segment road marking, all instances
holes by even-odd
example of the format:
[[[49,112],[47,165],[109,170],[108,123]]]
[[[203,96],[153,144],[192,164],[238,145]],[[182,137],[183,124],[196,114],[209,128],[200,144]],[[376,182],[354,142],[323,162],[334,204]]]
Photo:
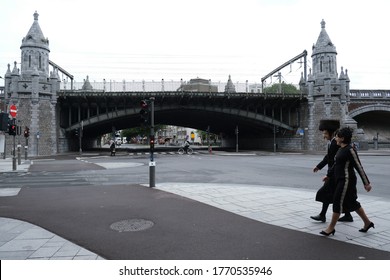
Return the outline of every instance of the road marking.
[[[0,197],[12,196],[16,196],[20,192],[21,188],[2,188],[4,189],[0,189]]]
[[[115,162],[109,162],[107,163],[93,163],[95,164],[103,167],[107,169],[125,168],[129,168],[141,166],[145,165],[142,163],[137,163]]]

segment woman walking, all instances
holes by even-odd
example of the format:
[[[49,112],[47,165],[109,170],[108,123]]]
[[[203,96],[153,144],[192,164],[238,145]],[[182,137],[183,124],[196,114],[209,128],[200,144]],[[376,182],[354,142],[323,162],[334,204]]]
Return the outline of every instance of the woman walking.
[[[313,168],[313,172],[317,172],[327,165],[328,168],[327,175],[323,185],[317,192],[315,199],[317,201],[322,202],[322,207],[321,211],[318,215],[314,216],[310,216],[310,218],[317,221],[326,222],[326,213],[329,206],[332,202],[335,188],[334,177],[329,175],[329,171],[333,165],[335,156],[339,148],[335,139],[335,131],[339,129],[340,124],[338,120],[321,120],[319,126],[319,130],[322,131],[324,139],[328,141],[327,153],[324,157],[322,161]]]
[[[345,127],[336,132],[336,141],[340,148],[336,154],[334,166],[330,169],[330,174],[333,174],[336,183],[336,187],[333,202],[333,213],[331,221],[326,230],[320,232],[320,234],[327,236],[335,234],[335,227],[341,212],[348,212],[355,211],[364,222],[364,226],[358,231],[363,232],[367,232],[370,228],[374,228],[374,223],[369,220],[360,204],[357,200],[357,188],[356,190],[357,178],[354,169],[357,171],[363,183],[365,189],[368,193],[372,189],[369,180],[364,171],[356,151],[351,145],[352,131],[349,127]]]

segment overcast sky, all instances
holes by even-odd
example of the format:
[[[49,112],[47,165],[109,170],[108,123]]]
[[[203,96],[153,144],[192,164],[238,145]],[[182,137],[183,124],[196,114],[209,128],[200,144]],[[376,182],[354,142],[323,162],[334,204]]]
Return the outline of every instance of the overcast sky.
[[[33,22],[33,12],[39,12],[39,23],[44,35],[50,42],[50,59],[75,76],[75,81],[82,81],[88,75],[91,81],[114,80],[172,80],[189,79],[199,77],[216,81],[226,81],[231,74],[233,82],[261,83],[261,78],[280,65],[307,49],[309,66],[311,68],[312,45],[316,43],[321,27],[320,23],[323,18],[326,23],[326,30],[338,52],[337,61],[339,74],[341,67],[348,70],[352,89],[390,89],[390,49],[388,36],[390,1],[386,0],[232,0],[39,0],[0,0],[0,75],[4,77],[8,63],[20,62],[22,38],[26,35]],[[301,64],[295,63],[282,71],[283,81],[297,84],[302,71]]]

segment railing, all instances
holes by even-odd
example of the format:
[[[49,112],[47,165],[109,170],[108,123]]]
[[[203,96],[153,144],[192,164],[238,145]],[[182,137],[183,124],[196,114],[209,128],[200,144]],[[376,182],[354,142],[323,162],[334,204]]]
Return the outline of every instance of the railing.
[[[180,91],[179,88],[183,85],[188,85],[190,82],[182,81],[165,80],[157,81],[127,81],[125,80],[121,81],[109,80],[104,81],[90,81],[93,91],[116,92],[151,92],[176,91]],[[234,83],[236,93],[237,92],[254,93],[261,93],[261,83],[251,83],[247,82],[243,83],[238,82]],[[217,87],[218,92],[224,92],[227,81],[224,82],[211,82],[208,84],[202,84],[203,88],[204,87],[210,86],[210,91],[213,91],[211,87]],[[70,90],[70,82],[61,81],[60,90]],[[73,82],[73,90],[82,90],[84,82]]]
[[[353,99],[390,99],[390,90],[350,90],[350,98]]]

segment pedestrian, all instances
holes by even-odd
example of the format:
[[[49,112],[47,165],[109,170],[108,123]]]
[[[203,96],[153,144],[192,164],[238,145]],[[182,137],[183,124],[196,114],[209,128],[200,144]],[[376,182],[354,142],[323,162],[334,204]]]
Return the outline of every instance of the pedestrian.
[[[116,153],[115,148],[115,141],[111,140],[110,143],[110,156],[115,156],[115,151]]]
[[[319,130],[322,131],[324,139],[328,141],[327,153],[324,157],[322,161],[313,168],[313,172],[317,172],[327,165],[328,167],[327,174],[323,180],[324,184],[317,192],[315,200],[321,202],[322,202],[322,209],[319,215],[309,217],[317,221],[326,222],[326,213],[330,204],[332,203],[334,194],[335,186],[334,178],[329,175],[329,169],[333,166],[334,162],[334,158],[339,148],[334,137],[335,137],[335,132],[340,126],[340,122],[337,120],[326,119],[320,121]],[[349,212],[346,212],[344,217],[340,218],[339,222],[340,221],[347,221],[352,222],[353,218]]]
[[[186,140],[183,147],[185,153],[187,154],[188,152],[188,150],[191,144],[188,140]]]
[[[374,223],[370,221],[361,205],[357,200],[357,188],[356,190],[357,178],[354,169],[357,171],[363,183],[365,189],[368,193],[372,189],[370,182],[362,166],[356,150],[351,146],[352,130],[348,127],[344,127],[337,132],[335,139],[337,143],[340,147],[336,154],[334,166],[329,171],[330,176],[334,176],[336,184],[335,192],[333,202],[333,213],[331,221],[327,228],[319,233],[326,236],[335,235],[335,228],[341,212],[350,211],[355,211],[364,222],[363,228],[358,231],[363,232],[367,232],[370,228],[374,228]]]

